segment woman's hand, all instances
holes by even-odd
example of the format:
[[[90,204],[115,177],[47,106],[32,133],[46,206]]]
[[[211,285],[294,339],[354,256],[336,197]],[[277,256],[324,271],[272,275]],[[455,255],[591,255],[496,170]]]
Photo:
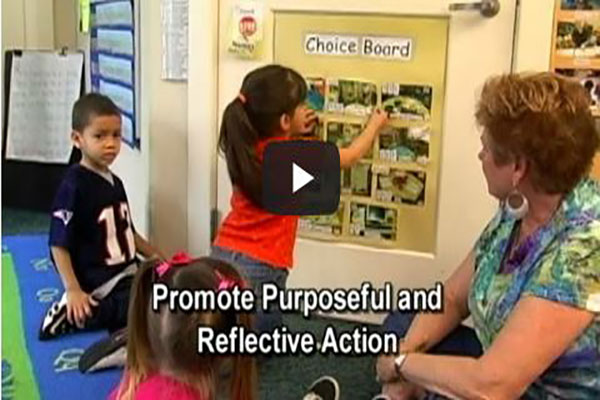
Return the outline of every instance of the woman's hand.
[[[399,379],[400,378],[397,373],[395,365],[395,355],[383,355],[378,358],[376,365],[376,371],[377,381],[383,384],[391,382]]]
[[[398,382],[393,382],[383,385],[382,390],[382,394],[386,395],[392,400],[401,400],[418,399],[422,399],[425,395],[425,391],[421,388],[407,381],[396,381]]]

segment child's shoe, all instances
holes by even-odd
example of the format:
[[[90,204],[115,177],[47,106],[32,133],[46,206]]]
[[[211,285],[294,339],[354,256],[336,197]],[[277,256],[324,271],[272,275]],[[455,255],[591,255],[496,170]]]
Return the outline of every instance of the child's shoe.
[[[339,400],[339,393],[340,391],[338,382],[332,377],[328,376],[323,376],[312,383],[307,392],[303,398],[303,400]]]
[[[95,343],[84,352],[79,361],[79,370],[83,373],[88,373],[110,368],[116,368],[125,367],[126,359],[127,330],[124,328],[115,332],[110,336]]]
[[[69,322],[67,318],[67,294],[65,292],[59,301],[53,303],[47,311],[42,321],[39,332],[39,340],[46,340],[54,338],[63,334],[72,332],[78,329],[76,325]]]

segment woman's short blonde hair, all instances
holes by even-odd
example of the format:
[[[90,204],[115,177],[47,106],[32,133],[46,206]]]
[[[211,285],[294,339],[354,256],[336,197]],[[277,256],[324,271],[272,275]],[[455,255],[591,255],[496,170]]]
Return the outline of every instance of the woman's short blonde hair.
[[[485,84],[476,111],[476,119],[492,140],[492,152],[496,163],[501,165],[521,156],[528,161],[531,182],[537,189],[550,194],[567,193],[588,173],[599,144],[599,139],[590,110],[590,96],[577,81],[564,78],[552,73],[536,73],[534,74],[509,74],[492,77]]]

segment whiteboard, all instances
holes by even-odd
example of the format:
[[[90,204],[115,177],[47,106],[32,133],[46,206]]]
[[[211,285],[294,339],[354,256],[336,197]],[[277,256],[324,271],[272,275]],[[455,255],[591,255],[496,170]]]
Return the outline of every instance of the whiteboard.
[[[53,163],[67,163],[72,149],[70,136],[72,106],[80,96],[83,67],[83,54],[77,53],[62,55],[50,52],[24,52],[19,56],[13,57],[9,98],[7,139],[6,144],[6,158],[13,160]]]

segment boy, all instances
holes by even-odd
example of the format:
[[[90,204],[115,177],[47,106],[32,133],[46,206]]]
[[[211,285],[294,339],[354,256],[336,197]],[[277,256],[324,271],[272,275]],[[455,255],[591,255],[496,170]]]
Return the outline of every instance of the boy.
[[[111,332],[126,326],[131,281],[137,267],[136,250],[146,257],[158,256],[164,258],[148,242],[135,232],[124,187],[120,179],[108,169],[119,153],[121,144],[121,112],[107,96],[91,93],[82,97],[74,104],[72,116],[72,140],[83,155],[80,163],[69,167],[57,192],[52,209],[49,242],[52,258],[60,274],[65,290],[61,300],[52,305],[43,319],[39,334],[40,340],[46,340],[77,329],[97,329],[106,328]]]

